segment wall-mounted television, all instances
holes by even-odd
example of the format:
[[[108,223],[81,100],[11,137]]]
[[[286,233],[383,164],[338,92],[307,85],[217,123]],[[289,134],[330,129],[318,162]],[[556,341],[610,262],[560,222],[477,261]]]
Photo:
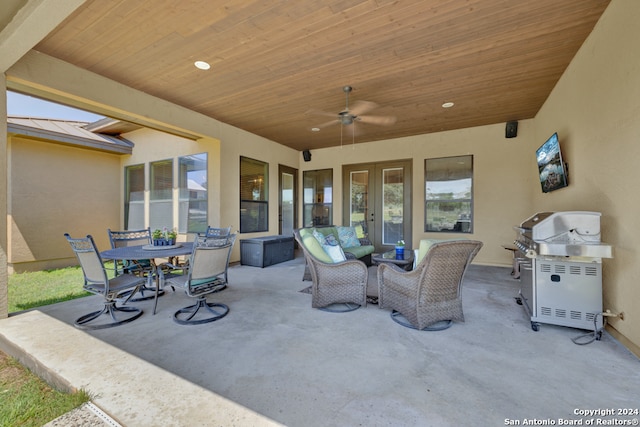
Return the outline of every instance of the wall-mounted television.
[[[545,143],[536,150],[536,155],[540,181],[543,192],[547,193],[567,186],[568,184],[568,169],[566,163],[563,161],[557,133],[555,133],[547,139]]]

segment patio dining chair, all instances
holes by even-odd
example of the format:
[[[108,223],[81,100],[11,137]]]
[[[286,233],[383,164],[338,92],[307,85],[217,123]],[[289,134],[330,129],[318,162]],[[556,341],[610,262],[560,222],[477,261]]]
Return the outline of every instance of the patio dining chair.
[[[112,249],[113,248],[132,246],[147,245],[152,245],[152,237],[150,228],[145,229],[117,231],[109,229],[107,230]],[[114,260],[114,264],[115,274],[131,273],[137,275],[146,277],[152,275],[154,270],[153,263],[149,258],[144,260]],[[150,288],[145,285],[139,291],[141,296],[132,300],[135,301],[147,300],[155,297],[155,290]],[[152,293],[146,296],[145,293]],[[130,296],[126,293],[125,297]]]
[[[174,321],[180,324],[187,325],[201,324],[215,321],[224,317],[229,311],[229,307],[225,304],[206,301],[207,295],[218,292],[226,288],[228,281],[228,269],[231,252],[237,236],[233,234],[227,237],[223,242],[217,237],[212,238],[197,236],[194,245],[189,261],[189,267],[184,274],[172,274],[170,270],[177,268],[170,264],[161,265],[159,269],[160,280],[163,286],[167,286],[183,288],[188,296],[196,299],[195,304],[182,308],[174,313]]]
[[[107,271],[99,252],[91,235],[88,235],[84,238],[71,238],[67,232],[65,236],[80,263],[84,276],[84,290],[104,297],[104,305],[103,309],[81,316],[73,324],[80,329],[102,329],[116,326],[133,321],[144,313],[141,309],[131,306],[118,306],[118,299],[122,292],[130,290],[132,295],[150,279],[130,273],[125,273],[108,280]],[[104,314],[109,320],[105,322],[97,322]]]
[[[204,233],[199,233],[198,236],[214,239],[215,238],[222,239],[217,243],[221,245],[227,242],[229,237],[231,234],[231,226],[222,228],[208,226]],[[189,267],[189,257],[176,257],[172,259],[169,259],[169,263],[174,267],[178,267],[186,272]],[[210,241],[213,243],[213,240]]]
[[[205,237],[222,237],[220,238],[228,237],[231,233],[231,226],[222,228],[219,228],[208,226],[206,231],[204,234]]]
[[[394,265],[386,264],[379,265],[377,272],[379,292],[379,308],[392,309],[391,318],[403,326],[415,329],[435,331],[449,328],[453,321],[464,322],[461,294],[462,281],[467,268],[483,245],[481,241],[465,240],[448,240],[433,243],[414,270],[407,272]]]

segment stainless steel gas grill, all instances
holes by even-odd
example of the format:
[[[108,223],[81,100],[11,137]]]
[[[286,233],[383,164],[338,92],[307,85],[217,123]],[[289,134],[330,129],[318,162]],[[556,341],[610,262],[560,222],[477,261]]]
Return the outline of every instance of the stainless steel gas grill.
[[[517,302],[523,306],[531,319],[531,328],[538,332],[540,323],[552,324],[596,331],[602,327],[602,317],[597,315],[602,312],[602,258],[612,258],[612,246],[601,242],[600,229],[600,212],[571,211],[573,212],[539,212],[515,227],[519,237],[513,242],[518,249],[516,256],[520,275],[521,287]]]

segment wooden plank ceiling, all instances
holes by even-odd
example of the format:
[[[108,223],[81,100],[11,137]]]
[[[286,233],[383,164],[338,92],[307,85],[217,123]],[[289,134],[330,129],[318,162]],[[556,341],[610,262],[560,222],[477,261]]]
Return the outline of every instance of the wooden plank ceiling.
[[[533,118],[608,4],[610,0],[341,0],[180,0],[89,0],[34,49],[114,80],[298,150],[357,143]],[[313,133],[312,128],[338,118],[346,103],[343,86],[351,85],[350,107],[364,100],[379,104],[362,116],[395,116],[395,124],[382,126],[355,120],[355,139],[352,135],[353,126],[329,125]],[[194,67],[195,60],[207,61],[212,68],[205,72]],[[442,108],[443,102],[455,102],[454,108]]]

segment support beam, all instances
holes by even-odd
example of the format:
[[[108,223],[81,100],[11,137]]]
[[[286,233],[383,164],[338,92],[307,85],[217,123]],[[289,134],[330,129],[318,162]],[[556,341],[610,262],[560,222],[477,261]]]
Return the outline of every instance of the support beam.
[[[54,1],[44,0],[29,0],[11,17],[3,17],[8,23],[0,32],[0,71],[4,72],[16,62],[81,5],[87,0],[58,0]],[[3,12],[12,13],[11,8],[6,8]]]
[[[220,122],[209,117],[126,86],[102,76],[80,68],[61,60],[36,51],[31,51],[26,54],[6,72],[8,89],[39,97],[73,107],[82,109],[116,119],[122,120],[182,137],[195,140],[204,137],[218,138],[220,133]]]
[[[7,128],[6,87],[5,80],[3,77],[0,81],[0,170],[4,173],[0,173],[0,216],[3,220],[0,223],[0,319],[8,317],[8,275],[7,264],[8,260],[7,219],[8,208],[7,167],[7,153],[8,139]]]

